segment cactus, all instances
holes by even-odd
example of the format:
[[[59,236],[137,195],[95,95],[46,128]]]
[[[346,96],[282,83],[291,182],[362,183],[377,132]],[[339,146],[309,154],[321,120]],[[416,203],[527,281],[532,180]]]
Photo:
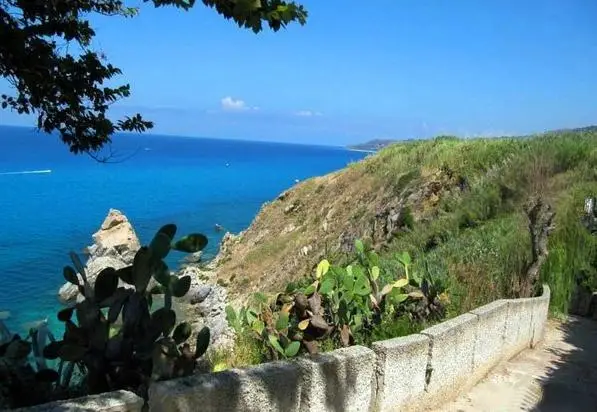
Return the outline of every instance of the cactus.
[[[106,391],[129,388],[143,391],[151,380],[160,380],[187,375],[193,372],[196,361],[207,349],[210,337],[209,329],[205,328],[198,334],[194,353],[187,341],[192,333],[189,323],[176,324],[176,316],[171,307],[173,297],[183,297],[189,290],[192,279],[188,276],[179,278],[170,274],[163,260],[172,249],[187,252],[197,252],[206,246],[208,240],[202,235],[189,235],[177,241],[173,240],[177,229],[174,224],[162,226],[148,245],[138,249],[131,266],[121,269],[106,268],[97,277],[93,288],[87,280],[84,267],[76,254],[70,253],[74,268],[67,266],[63,271],[65,279],[77,286],[84,299],[73,307],[62,310],[57,316],[65,325],[65,332],[62,340],[55,343],[44,351],[46,358],[56,359],[79,366],[86,371],[85,381],[89,393],[98,393]],[[164,306],[150,313],[154,295],[164,295]],[[119,280],[135,288],[118,287]],[[152,277],[157,284],[148,290]]]
[[[11,334],[0,319],[0,329],[2,333],[2,339],[0,339],[0,409],[9,408],[26,407],[47,402],[64,397],[70,380],[70,376],[65,369],[59,368],[58,372],[48,367],[46,360],[42,353],[46,347],[54,338],[49,330],[45,321],[30,330],[28,335],[24,340],[18,335]],[[33,354],[34,362],[30,361]]]
[[[334,266],[327,260],[323,260],[317,265],[313,280],[301,287],[290,283],[284,292],[269,300],[262,295],[256,296],[252,304],[237,311],[230,307],[226,309],[228,323],[238,333],[250,333],[268,349],[272,359],[293,357],[304,351],[315,353],[319,350],[320,342],[331,339],[335,346],[348,346],[355,343],[355,336],[360,336],[360,341],[366,340],[374,328],[380,325],[384,316],[399,316],[407,311],[415,321],[431,317],[417,314],[424,312],[428,315],[439,308],[439,293],[444,289],[433,286],[428,279],[421,279],[411,272],[411,259],[407,252],[394,257],[404,270],[404,277],[399,277],[383,271],[379,256],[373,250],[368,250],[362,241],[358,239],[355,243],[356,257],[354,262],[345,267]]]

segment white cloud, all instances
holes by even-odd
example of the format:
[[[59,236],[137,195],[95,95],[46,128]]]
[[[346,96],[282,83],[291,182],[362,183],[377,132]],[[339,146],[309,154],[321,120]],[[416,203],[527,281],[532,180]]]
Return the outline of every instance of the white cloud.
[[[232,111],[245,110],[248,108],[246,104],[243,100],[239,99],[235,99],[229,96],[228,96],[221,99],[221,106],[223,110],[228,110]]]
[[[298,111],[294,114],[297,116],[306,117],[318,116],[322,116],[322,114],[323,113],[309,110],[300,110],[302,111]]]

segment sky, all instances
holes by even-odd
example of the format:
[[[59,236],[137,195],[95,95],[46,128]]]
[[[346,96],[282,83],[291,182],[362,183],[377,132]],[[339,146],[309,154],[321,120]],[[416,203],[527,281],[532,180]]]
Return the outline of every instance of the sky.
[[[143,3],[139,16],[131,20],[117,17],[92,18],[97,34],[94,46],[105,53],[112,63],[124,70],[120,80],[131,84],[133,96],[113,106],[112,116],[140,113],[157,124],[152,133],[162,134],[338,145],[350,144],[377,138],[405,139],[430,137],[441,134],[454,134],[465,137],[527,134],[552,129],[597,124],[597,2],[593,0],[374,0],[366,2],[345,0],[303,0],[310,16],[305,26],[294,24],[277,33],[266,31],[258,35],[227,21],[199,2],[189,13],[175,8],[155,8]],[[0,110],[0,124],[33,125],[32,119]],[[0,79],[0,92],[10,91],[7,83]]]

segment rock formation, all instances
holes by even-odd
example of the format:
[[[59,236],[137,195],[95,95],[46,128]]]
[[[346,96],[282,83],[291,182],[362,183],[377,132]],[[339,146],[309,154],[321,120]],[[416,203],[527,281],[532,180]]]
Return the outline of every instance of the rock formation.
[[[229,347],[233,344],[234,332],[227,324],[225,309],[227,302],[227,294],[226,289],[218,285],[205,283],[213,278],[214,262],[207,266],[201,264],[201,251],[184,257],[180,268],[175,274],[180,277],[190,275],[192,280],[191,287],[185,298],[174,300],[175,309],[180,316],[179,322],[186,321],[190,323],[195,334],[204,326],[209,326],[211,334],[211,350]],[[87,248],[88,258],[86,265],[86,271],[89,282],[93,284],[98,274],[107,267],[118,269],[131,265],[136,252],[141,246],[133,228],[126,216],[117,210],[111,209],[108,215],[97,232],[93,236],[94,244]],[[73,302],[81,298],[75,285],[67,283],[59,289],[59,299],[64,302]],[[228,234],[223,243],[225,252],[227,243],[232,243],[238,238]],[[133,286],[120,282],[119,286],[131,288]]]
[[[225,309],[228,301],[227,292],[225,288],[221,286],[207,283],[202,280],[208,278],[213,268],[209,267],[202,269],[201,267],[189,265],[179,271],[178,276],[190,275],[192,280],[191,287],[189,291],[182,301],[180,305],[185,317],[185,320],[191,324],[194,334],[198,332],[202,327],[206,326],[210,328],[211,337],[210,350],[225,348],[230,348],[234,342],[234,332],[229,326],[227,322]]]
[[[104,269],[108,267],[119,269],[132,264],[135,254],[140,247],[140,242],[132,226],[125,215],[116,209],[111,209],[98,231],[92,236],[94,244],[87,248],[88,258],[86,265],[86,271],[89,282],[93,284],[98,274]],[[76,286],[66,282],[60,289],[58,293],[59,297],[62,302],[71,302],[76,300],[79,294]],[[121,282],[121,286],[132,287]]]

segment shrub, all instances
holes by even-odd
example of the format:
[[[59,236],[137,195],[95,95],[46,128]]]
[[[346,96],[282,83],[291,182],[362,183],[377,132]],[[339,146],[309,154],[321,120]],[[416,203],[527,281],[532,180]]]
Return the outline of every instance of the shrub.
[[[355,243],[356,257],[353,262],[344,267],[331,265],[328,260],[322,260],[317,267],[314,278],[302,284],[289,284],[285,292],[269,298],[262,294],[256,294],[251,304],[236,311],[230,305],[227,309],[228,322],[236,331],[238,335],[249,334],[266,349],[267,359],[290,358],[302,352],[316,353],[324,348],[346,346],[358,343],[370,343],[374,334],[380,334],[380,326],[406,320],[413,325],[428,320],[441,319],[444,315],[443,288],[427,277],[420,277],[411,271],[411,260],[407,252],[394,257],[402,269],[402,273],[383,269],[392,266],[383,262],[373,250],[367,249],[358,239]]]

